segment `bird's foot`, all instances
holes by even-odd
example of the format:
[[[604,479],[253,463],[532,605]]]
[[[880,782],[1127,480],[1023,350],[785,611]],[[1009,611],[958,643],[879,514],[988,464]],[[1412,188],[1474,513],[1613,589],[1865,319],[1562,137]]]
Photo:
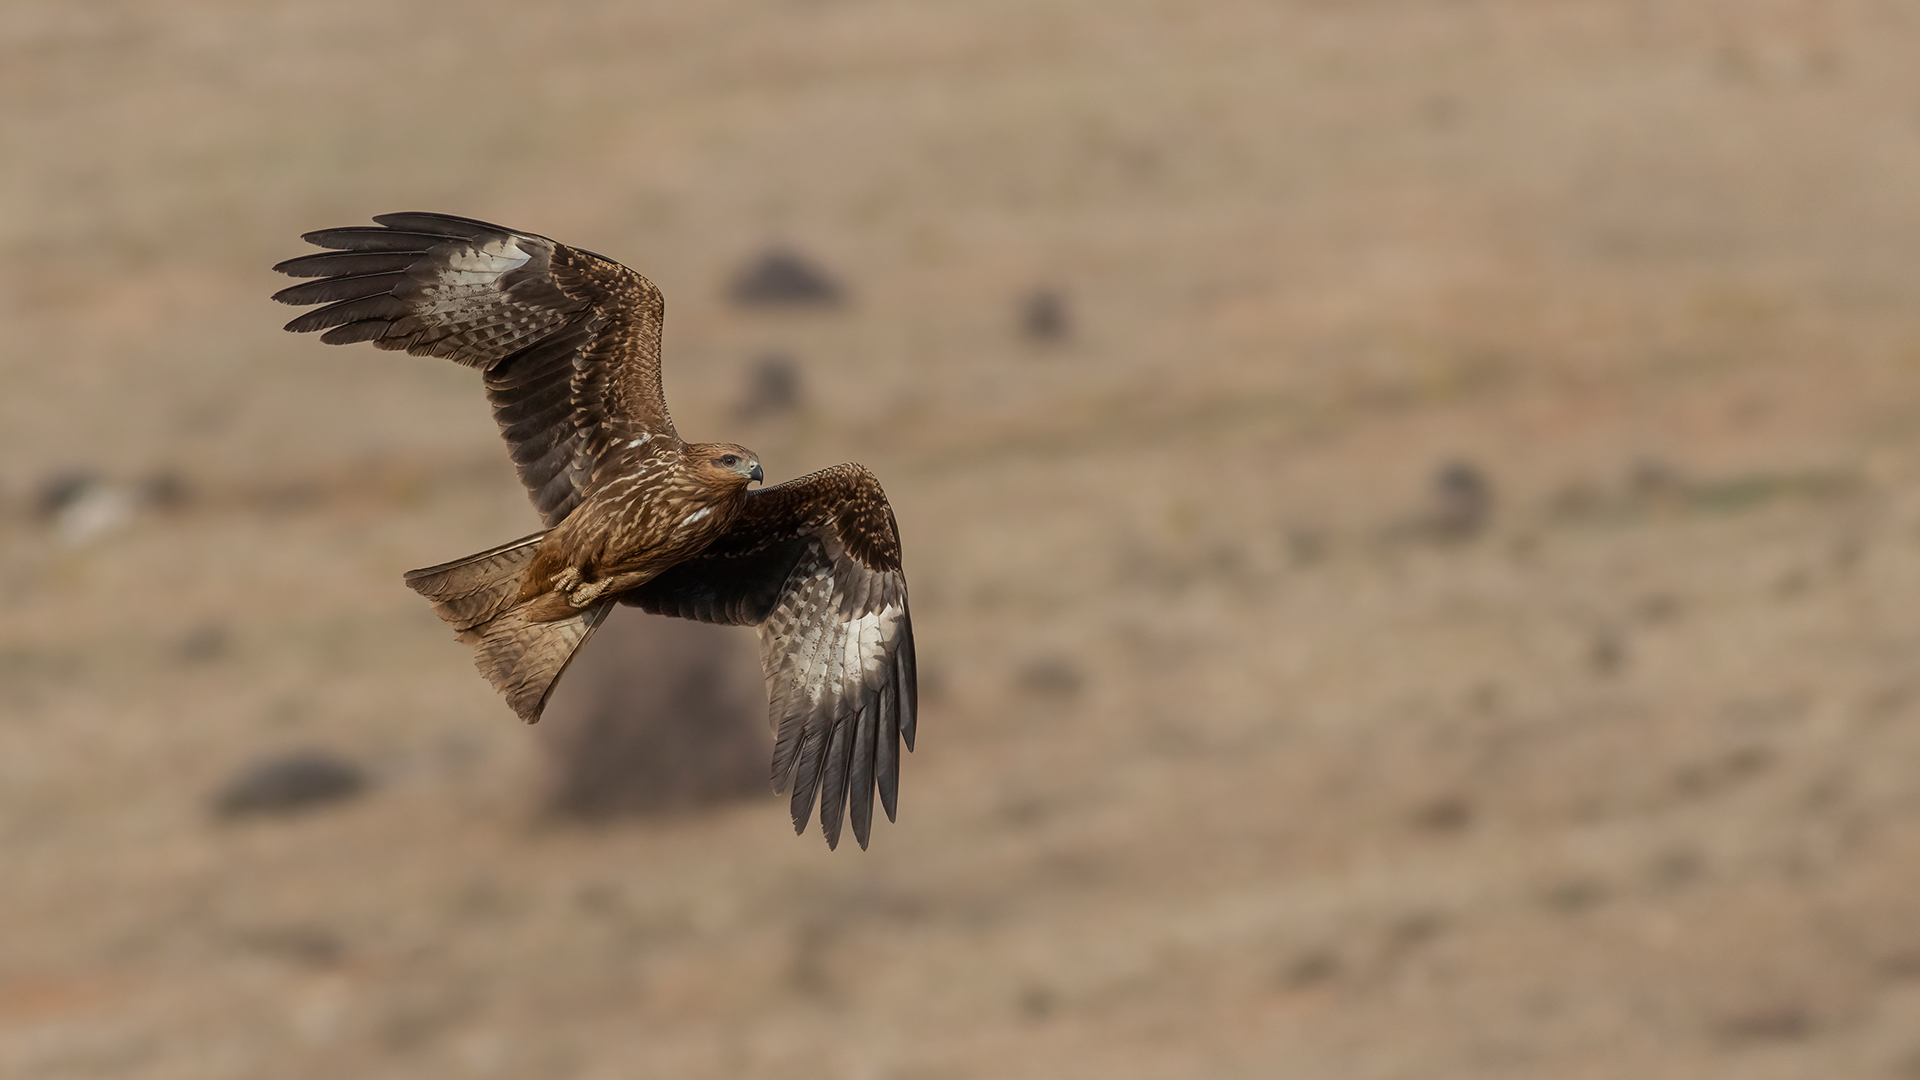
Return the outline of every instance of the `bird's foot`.
[[[595,581],[578,584],[565,590],[570,604],[576,608],[584,608],[596,601],[607,590],[607,581]]]
[[[608,582],[604,580],[587,580],[579,567],[568,566],[556,573],[551,582],[552,591],[564,595],[571,606],[577,609],[586,607],[607,592]]]

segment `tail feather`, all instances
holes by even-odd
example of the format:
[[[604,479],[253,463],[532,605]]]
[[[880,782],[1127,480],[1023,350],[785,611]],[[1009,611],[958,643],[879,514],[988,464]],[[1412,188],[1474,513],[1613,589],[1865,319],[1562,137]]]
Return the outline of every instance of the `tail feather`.
[[[524,572],[546,535],[543,531],[455,561],[407,572],[405,584],[433,602],[437,615],[459,631],[466,632],[503,614],[517,599]]]
[[[532,621],[527,618],[532,601],[513,607],[483,624],[459,633],[460,640],[475,647],[474,665],[505,698],[523,722],[537,722],[557,682],[579,649],[611,611],[615,601],[609,598],[564,618],[548,621]]]
[[[612,609],[612,598],[558,618],[537,620],[528,617],[545,596],[517,604],[524,574],[546,534],[538,533],[458,560],[406,573],[406,584],[432,601],[437,615],[457,631],[459,640],[474,647],[475,666],[526,723],[537,722],[555,685],[576,653]]]

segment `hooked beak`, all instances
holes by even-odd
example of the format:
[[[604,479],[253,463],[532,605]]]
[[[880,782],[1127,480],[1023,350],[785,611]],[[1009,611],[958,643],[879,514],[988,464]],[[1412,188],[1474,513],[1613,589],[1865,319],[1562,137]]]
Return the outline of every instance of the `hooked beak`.
[[[749,479],[754,482],[762,482],[764,479],[764,473],[762,467],[756,462],[752,467],[748,475]]]

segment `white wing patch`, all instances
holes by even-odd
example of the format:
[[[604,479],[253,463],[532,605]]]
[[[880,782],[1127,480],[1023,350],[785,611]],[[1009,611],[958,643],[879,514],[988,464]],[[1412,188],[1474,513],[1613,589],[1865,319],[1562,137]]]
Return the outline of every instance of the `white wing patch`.
[[[899,620],[902,608],[896,603],[890,603],[877,611],[870,612],[844,625],[843,663],[848,683],[859,682],[871,689],[879,689],[884,662],[888,659],[883,647]]]
[[[436,277],[450,284],[480,284],[487,283],[527,263],[533,257],[519,248],[511,239],[455,250],[446,257],[444,268]]]

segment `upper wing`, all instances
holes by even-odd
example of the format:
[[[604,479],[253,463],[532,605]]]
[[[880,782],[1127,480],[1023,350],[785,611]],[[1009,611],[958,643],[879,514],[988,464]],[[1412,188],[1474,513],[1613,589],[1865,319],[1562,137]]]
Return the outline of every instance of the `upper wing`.
[[[292,276],[319,278],[280,290],[273,298],[288,304],[328,304],[287,323],[289,332],[326,331],[321,340],[332,345],[369,340],[377,347],[448,358],[483,371],[490,401],[521,478],[548,525],[557,523],[577,504],[596,463],[617,444],[658,434],[677,439],[660,389],[660,350],[663,304],[658,288],[642,276],[611,260],[537,236],[474,220],[438,214],[404,213],[377,216],[380,227],[345,227],[309,233],[302,238],[329,251],[284,261],[273,269]]]
[[[830,846],[836,846],[849,805],[856,840],[867,847],[875,788],[889,820],[896,818],[899,746],[913,747],[917,706],[915,655],[896,522],[876,478],[859,465],[843,465],[749,495],[745,510],[731,529],[702,553],[621,596],[621,601],[654,613],[726,624],[759,624],[776,743],[772,770],[776,791],[792,790],[790,808],[797,833],[804,830],[818,792],[822,828]]]

